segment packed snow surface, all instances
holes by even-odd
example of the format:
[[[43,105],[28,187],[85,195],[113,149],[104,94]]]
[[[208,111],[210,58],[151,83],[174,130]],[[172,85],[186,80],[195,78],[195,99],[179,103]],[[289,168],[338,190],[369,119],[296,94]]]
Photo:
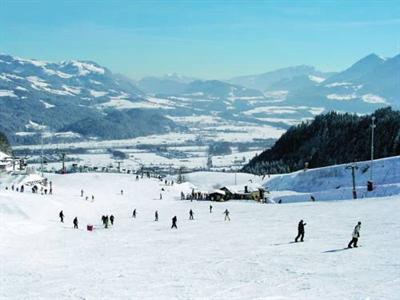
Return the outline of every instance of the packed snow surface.
[[[262,299],[400,299],[400,267],[398,257],[400,246],[400,197],[372,198],[359,200],[295,203],[280,205],[259,204],[255,202],[232,201],[224,203],[213,203],[213,212],[209,213],[210,202],[178,200],[181,191],[190,192],[192,184],[187,182],[181,185],[166,186],[156,179],[135,179],[133,175],[84,173],[68,175],[52,175],[48,178],[53,182],[54,195],[31,194],[27,187],[25,193],[6,191],[4,186],[24,182],[23,178],[0,176],[0,217],[2,224],[0,228],[0,299]],[[187,175],[195,184],[230,183],[235,175],[200,173]],[[352,231],[358,220],[362,221],[360,249],[344,250],[351,237]],[[296,234],[297,224],[301,218],[307,223],[305,243],[292,243]],[[102,229],[100,218],[103,214],[115,215],[115,225],[108,229]],[[240,185],[254,179],[252,175],[238,174],[236,179]],[[170,230],[171,217],[178,216],[178,230]],[[72,229],[72,220],[76,215],[79,221],[80,230]],[[231,221],[224,221],[223,212],[227,208],[231,213]],[[60,223],[58,217],[59,210],[64,210],[65,223]],[[188,212],[192,208],[195,221],[188,221]],[[160,222],[154,222],[154,211],[159,211]],[[94,224],[94,232],[86,231],[86,224]],[[130,217],[136,207],[137,219]],[[80,197],[81,188],[85,191],[84,197]]]

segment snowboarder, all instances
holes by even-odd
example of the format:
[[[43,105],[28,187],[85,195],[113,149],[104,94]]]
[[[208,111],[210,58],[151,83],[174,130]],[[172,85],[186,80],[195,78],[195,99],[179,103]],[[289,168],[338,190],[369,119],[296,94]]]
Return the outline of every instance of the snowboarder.
[[[110,217],[110,222],[112,226],[114,222],[114,217],[112,214]]]
[[[189,220],[194,220],[193,212],[192,209],[190,209],[189,214]]]
[[[352,239],[348,245],[348,248],[352,248],[353,246],[357,248],[358,246],[357,247],[358,240],[360,236],[361,222],[359,221],[357,225],[355,227],[352,234]]]
[[[310,200],[313,202],[315,202],[315,198],[312,194],[310,197]]]
[[[212,213],[213,206],[211,204],[209,207],[210,213]]]
[[[155,214],[155,221],[158,221],[158,212],[156,209]]]
[[[227,221],[227,220],[230,221],[230,217],[229,216],[230,213],[227,208],[224,212],[225,217],[224,220]]]
[[[171,230],[173,228],[177,229],[177,223],[176,225],[177,221],[177,217],[175,215],[172,219],[172,223]]]
[[[305,231],[304,226],[307,224],[302,221],[304,220],[300,220],[299,224],[298,225],[298,234],[296,238],[295,237],[295,241],[297,244],[299,237],[300,239],[301,243],[302,242],[304,241],[304,237]]]
[[[60,220],[63,224],[64,222],[64,215],[62,209],[59,214]]]
[[[136,209],[134,209],[132,215],[133,218],[136,218]]]
[[[74,229],[78,229],[78,220],[76,216],[73,220]]]

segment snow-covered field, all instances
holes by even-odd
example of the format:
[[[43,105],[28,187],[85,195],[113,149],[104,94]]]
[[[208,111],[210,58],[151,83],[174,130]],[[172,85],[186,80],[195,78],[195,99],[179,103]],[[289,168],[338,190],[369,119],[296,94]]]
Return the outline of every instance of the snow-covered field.
[[[177,200],[181,191],[190,192],[191,183],[166,187],[157,179],[142,179],[137,182],[131,174],[86,174],[51,175],[49,179],[53,182],[54,192],[53,196],[5,191],[5,185],[10,185],[12,180],[8,177],[0,178],[0,241],[0,299],[336,299],[400,299],[400,265],[398,259],[400,247],[400,201],[399,196],[343,201],[292,203],[281,205],[272,205],[235,201],[213,204],[213,213],[209,213],[210,202],[195,202]],[[232,181],[234,174],[219,174],[200,173],[186,175],[187,179],[198,185],[203,183],[208,185],[214,181],[225,185]],[[363,222],[359,249],[344,250],[351,237],[353,228],[359,220]],[[302,218],[307,223],[305,243],[291,244],[296,234],[297,223]],[[102,214],[115,214],[115,225],[109,229],[102,229],[100,218]],[[250,175],[237,174],[237,184],[244,184],[256,178]],[[88,196],[95,195],[94,202],[84,200],[79,194],[82,187]],[[171,217],[178,216],[178,230],[170,230]],[[231,221],[225,223],[222,212],[227,208],[231,213]],[[72,220],[76,215],[79,220],[80,230],[72,230]],[[58,214],[62,208],[66,217],[65,223],[59,223]],[[192,208],[194,212],[195,221],[188,221],[188,212]],[[96,227],[93,232],[86,231],[85,226],[90,223]],[[159,211],[160,222],[154,222],[154,211]],[[137,208],[137,219],[131,219],[133,208]],[[163,199],[159,200],[162,187]]]

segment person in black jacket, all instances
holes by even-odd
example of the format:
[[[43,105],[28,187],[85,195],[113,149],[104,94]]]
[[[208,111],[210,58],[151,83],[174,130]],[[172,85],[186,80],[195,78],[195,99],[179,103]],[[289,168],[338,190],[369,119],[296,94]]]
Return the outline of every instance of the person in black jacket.
[[[155,221],[158,221],[158,216],[159,218],[158,213],[158,212],[156,209],[155,214]]]
[[[114,217],[112,214],[110,217],[110,222],[112,226],[114,222]]]
[[[78,229],[78,220],[76,216],[73,220],[74,229]]]
[[[62,209],[59,214],[60,220],[63,224],[64,221],[64,215]]]
[[[173,228],[177,229],[177,218],[175,215],[172,219],[172,223],[171,230]]]
[[[194,217],[192,209],[190,209],[189,214],[189,220],[194,220]]]
[[[230,211],[229,213],[228,209],[226,209],[223,214],[225,215],[225,216],[224,220],[227,221],[227,220],[230,221],[230,216],[229,218]]]
[[[298,242],[299,237],[300,239],[301,243],[302,242],[304,241],[304,237],[305,231],[304,226],[307,224],[302,221],[304,220],[300,220],[299,224],[298,225],[298,234],[296,238],[295,237],[295,242]]]

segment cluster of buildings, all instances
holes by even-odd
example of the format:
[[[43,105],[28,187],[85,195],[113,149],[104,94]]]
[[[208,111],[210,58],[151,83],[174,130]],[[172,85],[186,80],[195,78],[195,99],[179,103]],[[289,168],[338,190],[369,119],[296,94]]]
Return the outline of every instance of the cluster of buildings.
[[[215,190],[208,194],[211,201],[218,201],[223,202],[221,201],[236,200],[251,200],[259,202],[267,202],[267,194],[269,193],[263,186],[254,184],[252,185],[240,186],[236,185],[232,186],[225,186],[221,188]]]

